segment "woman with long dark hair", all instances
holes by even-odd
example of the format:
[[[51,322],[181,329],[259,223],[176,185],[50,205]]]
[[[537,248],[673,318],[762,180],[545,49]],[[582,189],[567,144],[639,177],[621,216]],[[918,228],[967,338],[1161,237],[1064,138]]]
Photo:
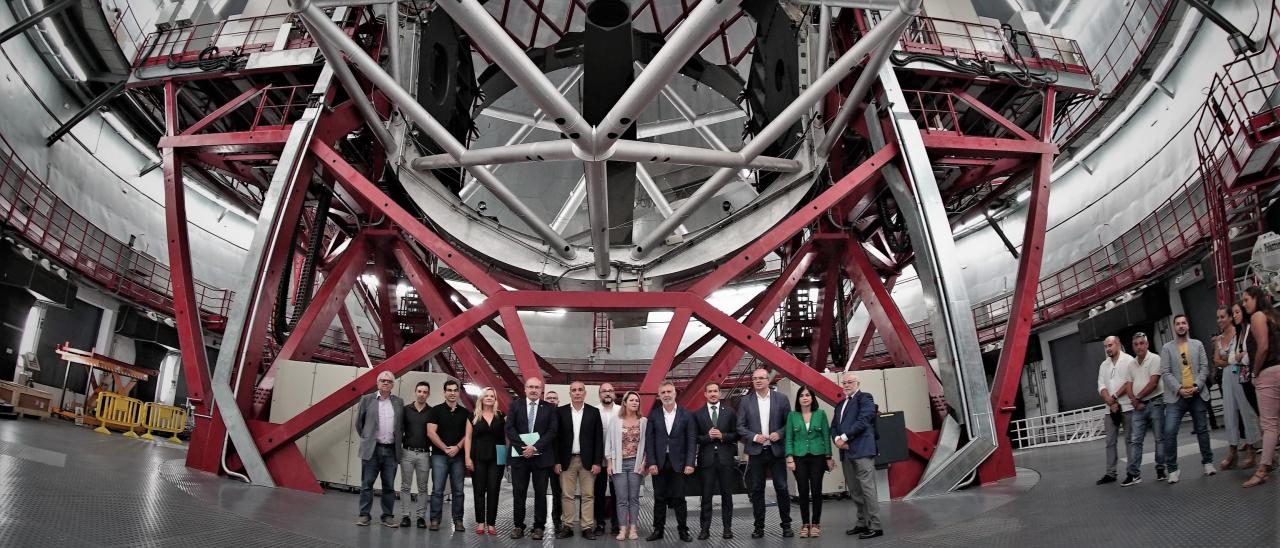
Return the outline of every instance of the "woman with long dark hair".
[[[795,410],[789,414],[785,431],[787,466],[793,473],[796,479],[802,523],[799,533],[800,538],[819,537],[821,532],[822,486],[825,472],[834,467],[828,423],[824,410],[818,409],[816,397],[808,386],[800,386],[795,397]]]
[[[1255,464],[1254,445],[1260,438],[1257,416],[1247,400],[1240,376],[1240,371],[1245,355],[1239,348],[1248,331],[1248,327],[1243,325],[1244,315],[1242,307],[1238,304],[1229,307],[1219,307],[1217,318],[1221,333],[1215,340],[1214,364],[1221,370],[1221,388],[1223,399],[1223,410],[1229,444],[1229,455],[1217,465],[1222,471],[1237,467],[1238,453],[1243,453],[1243,459],[1238,463],[1241,468],[1249,468]]]
[[[1270,306],[1269,298],[1261,288],[1253,286],[1246,289],[1242,300],[1246,311],[1250,314],[1250,336],[1253,342],[1250,346],[1253,350],[1248,368],[1248,372],[1257,394],[1262,435],[1262,453],[1253,476],[1242,485],[1247,488],[1264,483],[1268,478],[1269,469],[1274,461],[1277,440],[1280,436],[1280,366],[1280,321],[1280,314]]]
[[[505,421],[503,413],[498,410],[495,388],[485,386],[482,390],[472,418],[472,436],[465,440],[465,464],[467,469],[473,471],[473,498],[477,526],[475,532],[480,535],[497,535],[495,526],[501,479],[503,475],[504,466],[498,464],[497,452],[505,450]]]

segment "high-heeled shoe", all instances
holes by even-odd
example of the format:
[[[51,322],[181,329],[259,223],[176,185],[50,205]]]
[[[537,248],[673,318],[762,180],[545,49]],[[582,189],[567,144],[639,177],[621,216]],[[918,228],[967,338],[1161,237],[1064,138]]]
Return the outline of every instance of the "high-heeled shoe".
[[[487,534],[491,536],[496,536],[497,532],[496,527],[492,526],[488,526],[487,529]]]
[[[635,540],[639,539],[638,526],[633,525],[630,527],[630,531],[627,538],[630,540]]]
[[[1235,446],[1231,446],[1229,450],[1228,456],[1218,464],[1218,468],[1221,470],[1229,470],[1235,467],[1238,454]]]
[[[621,527],[619,533],[615,536],[616,540],[623,541],[627,539],[628,533],[628,527]]]
[[[477,525],[475,531],[477,535],[485,535],[486,533],[486,529],[485,524],[481,523]]]
[[[821,529],[820,525],[816,524],[811,524],[809,531],[809,538],[816,538],[820,537],[821,533]]]
[[[1268,478],[1268,472],[1265,466],[1258,466],[1255,472],[1251,478],[1242,484],[1242,488],[1250,488],[1266,482]]]

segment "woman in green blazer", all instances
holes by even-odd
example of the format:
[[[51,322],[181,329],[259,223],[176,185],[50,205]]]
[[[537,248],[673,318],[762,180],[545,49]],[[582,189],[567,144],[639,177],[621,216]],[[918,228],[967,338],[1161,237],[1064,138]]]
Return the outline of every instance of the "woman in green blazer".
[[[821,532],[820,524],[822,501],[822,485],[825,472],[833,468],[831,445],[828,422],[824,411],[817,408],[816,399],[808,386],[800,386],[795,398],[795,410],[789,414],[785,431],[787,466],[794,474],[799,494],[800,510],[803,524],[799,532],[801,538],[819,537]]]

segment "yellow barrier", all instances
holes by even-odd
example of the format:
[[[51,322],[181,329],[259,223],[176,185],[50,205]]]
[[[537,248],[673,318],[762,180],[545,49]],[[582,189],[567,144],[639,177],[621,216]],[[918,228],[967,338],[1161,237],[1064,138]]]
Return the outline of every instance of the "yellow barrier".
[[[173,434],[169,441],[176,444],[182,444],[177,435],[185,429],[187,418],[186,410],[177,407],[153,403],[146,403],[144,410],[146,432],[141,438],[149,440],[153,440],[152,431],[165,432]]]
[[[126,430],[123,436],[136,438],[139,436],[132,430],[141,424],[144,403],[139,400],[111,392],[101,392],[98,396],[96,411],[96,415],[101,424],[95,431],[101,433],[110,435],[107,425],[112,425]]]

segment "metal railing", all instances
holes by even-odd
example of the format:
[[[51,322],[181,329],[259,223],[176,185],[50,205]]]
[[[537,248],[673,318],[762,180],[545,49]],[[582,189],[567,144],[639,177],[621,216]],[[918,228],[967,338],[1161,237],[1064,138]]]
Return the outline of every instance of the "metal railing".
[[[1105,424],[1108,414],[1105,404],[1092,407],[1010,421],[1010,439],[1016,449],[1023,449],[1068,444],[1089,441],[1101,438],[1105,435]]]
[[[169,268],[154,258],[141,252],[114,238],[79,214],[60,198],[19,158],[7,139],[0,135],[0,219],[31,245],[103,287],[144,306],[173,314],[173,304]],[[197,280],[194,284],[195,294],[205,328],[219,332],[224,327],[232,291],[220,289]]]
[[[1069,105],[1059,110],[1056,116],[1059,122],[1054,131],[1054,142],[1062,142],[1089,125],[1113,98],[1114,93],[1125,86],[1136,73],[1144,54],[1158,36],[1157,30],[1162,28],[1177,3],[1173,0],[1133,0],[1128,6],[1115,35],[1094,61],[1092,73],[1099,94],[1088,100]]]
[[[1115,240],[1069,266],[1042,278],[1037,287],[1035,314],[1033,319],[1037,324],[1052,321],[1083,309],[1111,296],[1174,264],[1188,254],[1210,235],[1210,217],[1203,184],[1195,173],[1161,206]],[[972,308],[980,342],[987,343],[1001,338],[1015,295],[1010,291],[981,302]],[[878,332],[869,345],[860,367],[882,367],[891,363]],[[928,352],[933,341],[928,320],[909,325],[917,342]]]
[[[138,47],[131,64],[133,69],[156,66],[167,66],[175,69],[179,64],[204,62],[209,63],[224,55],[244,55],[276,49],[276,44],[282,40],[280,49],[297,49],[315,46],[314,39],[306,33],[301,25],[294,23],[297,16],[293,13],[281,13],[251,17],[233,18],[215,22],[187,26],[149,33]],[[358,20],[347,28],[355,28],[367,14],[367,10],[356,10]],[[281,31],[287,27],[288,35],[281,37]]]
[[[1194,134],[1199,163],[1206,176],[1215,178],[1227,190],[1269,180],[1250,176],[1262,174],[1275,165],[1275,157],[1269,153],[1255,157],[1254,152],[1262,144],[1280,136],[1280,78],[1274,70],[1280,51],[1272,32],[1280,16],[1280,8],[1273,1],[1265,40],[1260,45],[1260,51],[1243,56],[1225,65],[1212,81],[1206,100],[1199,113]]]
[[[1009,31],[992,25],[921,16],[915,18],[904,32],[900,42],[904,51],[984,61],[1024,65],[1029,69],[1091,75],[1090,68],[1076,40],[1044,34],[1024,31]]]

